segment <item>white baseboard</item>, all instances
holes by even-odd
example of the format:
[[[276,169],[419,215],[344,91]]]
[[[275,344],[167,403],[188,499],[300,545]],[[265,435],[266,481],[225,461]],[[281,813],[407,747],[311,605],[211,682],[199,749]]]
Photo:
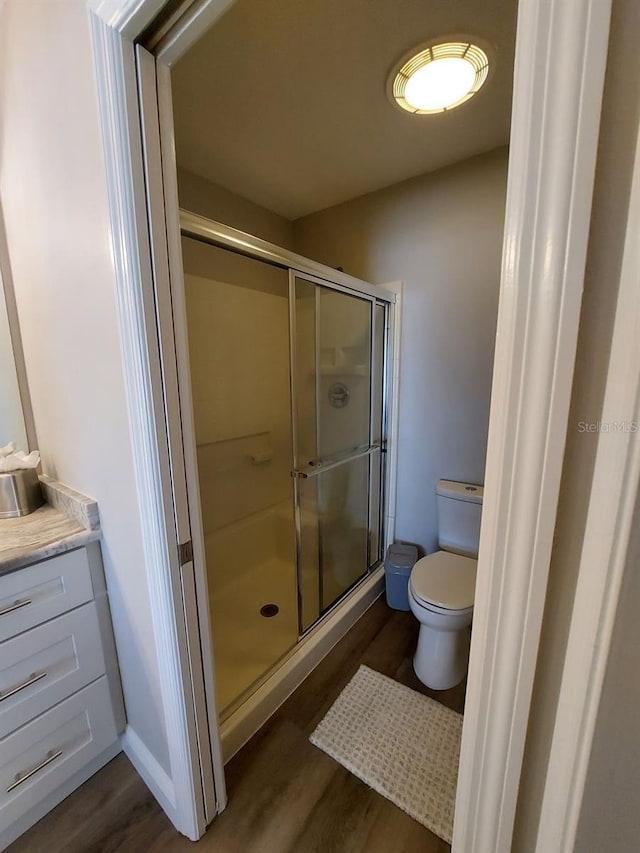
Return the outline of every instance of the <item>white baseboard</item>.
[[[176,816],[176,801],[174,785],[170,776],[163,768],[131,726],[127,726],[121,738],[122,749],[155,798],[173,823]]]
[[[283,703],[375,601],[382,594],[384,587],[384,569],[380,567],[366,580],[352,592],[338,608],[319,624],[317,628],[304,638],[293,652],[261,687],[256,690],[245,702],[221,724],[221,736],[224,760],[228,762]]]

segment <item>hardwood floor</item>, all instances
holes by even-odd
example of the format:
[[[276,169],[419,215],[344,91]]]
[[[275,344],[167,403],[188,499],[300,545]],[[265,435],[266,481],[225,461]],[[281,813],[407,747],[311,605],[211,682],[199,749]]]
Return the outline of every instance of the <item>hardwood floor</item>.
[[[362,663],[459,711],[463,711],[465,684],[439,693],[426,689],[414,675],[411,660],[417,637],[417,625],[411,614],[389,610],[382,599],[377,601],[358,623],[227,766],[229,805],[195,846],[176,832],[123,754],[117,757],[10,847],[10,853],[79,853],[117,851],[156,853],[191,851],[204,853],[366,853],[445,853],[451,847],[368,787],[308,741],[309,735]]]

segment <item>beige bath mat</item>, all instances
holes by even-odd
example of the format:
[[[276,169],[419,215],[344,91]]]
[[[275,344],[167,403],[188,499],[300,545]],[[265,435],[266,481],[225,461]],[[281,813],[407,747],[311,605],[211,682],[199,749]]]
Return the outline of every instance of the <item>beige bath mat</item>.
[[[311,742],[332,757],[368,785],[447,842],[451,843],[462,724],[462,716],[428,697],[420,694],[364,666],[360,666],[359,670],[342,692],[310,737]]]

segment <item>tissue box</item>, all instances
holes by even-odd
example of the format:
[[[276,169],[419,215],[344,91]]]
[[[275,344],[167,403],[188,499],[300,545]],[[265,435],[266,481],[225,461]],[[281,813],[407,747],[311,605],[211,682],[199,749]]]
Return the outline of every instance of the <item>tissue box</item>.
[[[0,472],[0,518],[13,518],[27,515],[42,505],[44,500],[36,468],[26,468],[8,472]]]

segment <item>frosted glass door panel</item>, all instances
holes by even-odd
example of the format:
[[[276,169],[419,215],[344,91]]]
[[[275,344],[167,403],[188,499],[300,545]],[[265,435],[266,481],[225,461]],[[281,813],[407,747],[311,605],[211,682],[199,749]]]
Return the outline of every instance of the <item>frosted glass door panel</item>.
[[[290,395],[289,308],[288,272],[207,244],[183,238],[183,250],[191,380],[199,480],[219,707],[224,714],[298,641],[298,605],[291,469],[293,461]]]
[[[370,429],[371,325],[372,304],[365,300],[323,287],[318,287],[319,377],[319,459],[329,459],[337,455],[368,446]]]
[[[369,532],[370,472],[372,421],[372,320],[374,304],[371,300],[330,288],[296,274],[293,279],[294,306],[292,348],[294,359],[294,391],[296,419],[296,474],[299,521],[298,553],[301,594],[301,629],[306,630],[368,571],[371,545]],[[379,532],[376,524],[374,547],[378,547]]]
[[[316,610],[310,606],[305,612],[306,628],[350,588],[368,570],[369,456],[362,456],[332,468],[324,473],[320,471],[301,480],[300,487],[303,526],[302,530],[303,550],[306,556],[302,574],[303,581],[302,598],[319,602]]]
[[[369,445],[371,420],[371,327],[372,305],[370,301],[322,286],[296,276],[295,285],[296,329],[295,341],[298,447],[300,465],[336,459]]]
[[[317,479],[318,512],[319,518],[321,599],[323,611],[328,608],[367,571],[368,480],[369,466],[367,457],[361,457],[319,475]]]

